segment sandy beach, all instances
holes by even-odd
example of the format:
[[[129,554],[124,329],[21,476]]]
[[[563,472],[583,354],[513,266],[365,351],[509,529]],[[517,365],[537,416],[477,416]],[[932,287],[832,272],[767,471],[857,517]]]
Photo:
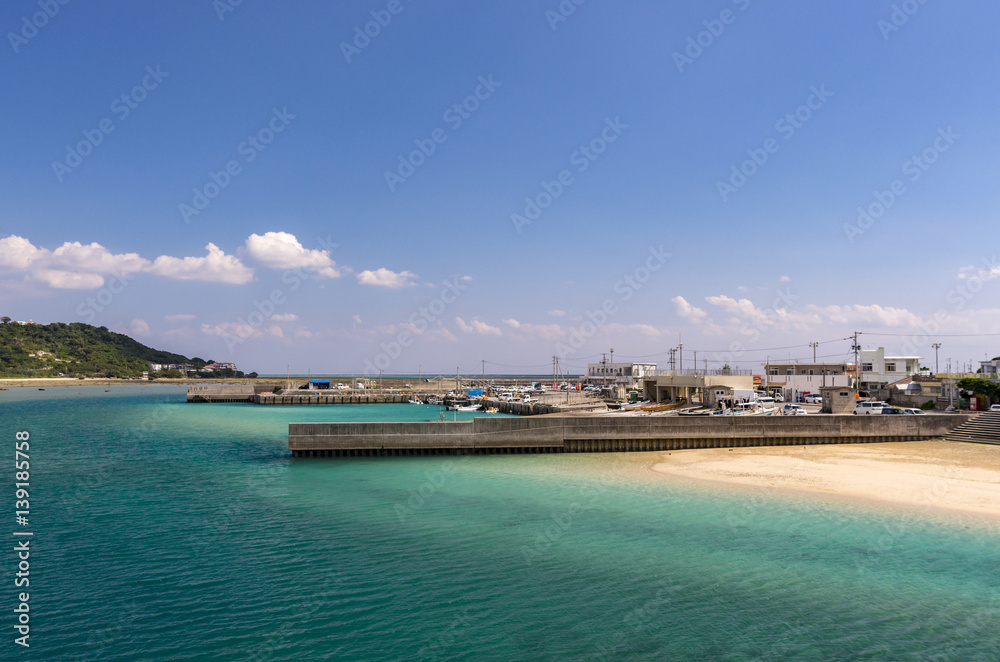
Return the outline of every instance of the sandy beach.
[[[695,480],[866,499],[912,508],[969,513],[1000,519],[1000,446],[935,441],[838,445],[687,450],[664,453],[652,468],[658,473]]]

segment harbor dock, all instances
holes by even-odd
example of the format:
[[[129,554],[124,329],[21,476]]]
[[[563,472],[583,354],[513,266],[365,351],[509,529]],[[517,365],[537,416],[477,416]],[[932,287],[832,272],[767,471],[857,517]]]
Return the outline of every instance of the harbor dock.
[[[942,438],[972,417],[964,414],[933,414],[924,416],[858,416],[850,415],[739,417],[604,417],[556,415],[515,418],[480,417],[470,421],[405,423],[289,423],[289,449],[294,457],[541,453],[650,451],[758,446],[860,443],[910,441]]]

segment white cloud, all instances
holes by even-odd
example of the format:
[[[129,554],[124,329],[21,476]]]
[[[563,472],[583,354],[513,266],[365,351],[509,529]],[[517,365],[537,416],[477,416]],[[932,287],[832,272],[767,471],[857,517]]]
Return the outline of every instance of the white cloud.
[[[701,323],[707,316],[707,312],[692,305],[679,295],[670,300],[675,304],[676,311],[679,315],[684,318],[695,324]]]
[[[354,314],[351,319],[358,325],[362,324],[362,319],[359,314]]]
[[[554,309],[549,311],[548,310],[548,315],[555,317],[564,317],[566,314],[566,312],[562,310],[558,309]]]
[[[0,240],[0,268],[21,271],[27,270],[35,261],[48,254],[46,250],[37,248],[26,239],[16,235],[11,235]]]
[[[0,239],[0,272],[23,272],[28,278],[57,289],[97,289],[105,283],[104,276],[114,273],[120,274],[140,271],[150,264],[136,253],[114,254],[99,244],[95,243],[84,245],[78,242],[65,242],[53,251],[35,246],[25,238],[15,235]]]
[[[282,314],[277,314],[271,315],[270,319],[273,321],[286,322],[296,321],[300,318],[295,314],[289,313]]]
[[[253,261],[269,268],[286,269],[302,268],[311,270],[321,277],[338,278],[341,274],[335,263],[330,257],[328,251],[315,249],[311,250],[305,249],[294,235],[284,232],[267,232],[262,235],[251,234],[245,242],[245,255]]]
[[[358,284],[384,287],[393,289],[416,285],[412,281],[418,277],[409,271],[404,271],[397,273],[384,268],[380,268],[374,271],[368,270],[360,272],[357,276]]]
[[[783,275],[779,278],[780,282],[790,282],[791,278],[787,275]]]
[[[39,269],[31,273],[32,278],[56,289],[95,289],[101,287],[105,282],[103,276],[97,274],[79,273],[62,270],[48,269]]]
[[[455,319],[460,331],[468,334],[473,333],[481,335],[493,335],[498,336],[502,335],[502,331],[498,328],[490,325],[477,319],[473,319],[470,323],[466,323],[461,317],[456,317]]]
[[[201,329],[202,333],[209,335],[229,336],[241,339],[257,338],[263,335],[260,329],[251,325],[234,322],[224,322],[216,325],[202,324]]]
[[[195,315],[191,314],[175,314],[171,315],[164,316],[164,321],[174,322],[178,322],[189,321],[195,319]]]
[[[66,242],[52,252],[51,262],[53,266],[69,270],[108,274],[113,272],[128,273],[141,271],[149,265],[149,261],[135,253],[119,254],[115,255],[99,244],[93,242],[87,245],[76,242]]]
[[[502,320],[505,325],[526,335],[534,335],[549,340],[553,340],[558,339],[564,336],[565,332],[559,324],[539,325],[525,322],[521,322],[512,318]]]
[[[190,257],[178,258],[164,255],[157,258],[147,270],[149,273],[182,280],[193,280],[233,284],[244,284],[253,280],[253,271],[242,263],[236,256],[226,254],[213,243],[209,243],[206,247],[208,254],[204,257]]]
[[[137,318],[132,320],[130,325],[131,335],[136,336],[146,336],[150,335],[150,328],[148,324],[145,320]]]
[[[997,264],[996,257],[988,258],[983,258],[983,267],[977,267],[973,265],[966,266],[961,268],[958,274],[958,279],[963,280],[978,279],[984,281],[989,281],[1000,277],[1000,264]]]

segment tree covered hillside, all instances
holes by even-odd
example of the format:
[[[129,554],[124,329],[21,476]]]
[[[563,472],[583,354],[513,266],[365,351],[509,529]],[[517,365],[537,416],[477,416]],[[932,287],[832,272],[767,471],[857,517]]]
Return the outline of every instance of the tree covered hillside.
[[[147,347],[125,335],[109,331],[106,327],[95,327],[84,323],[20,324],[6,322],[0,325],[0,377],[56,377],[60,375],[71,377],[138,377],[149,368],[148,363],[190,363],[196,368],[203,366],[205,361]]]

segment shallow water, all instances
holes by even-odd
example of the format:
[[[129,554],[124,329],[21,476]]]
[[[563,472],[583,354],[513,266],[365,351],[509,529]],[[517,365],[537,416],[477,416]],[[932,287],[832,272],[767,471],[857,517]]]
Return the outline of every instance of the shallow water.
[[[438,408],[398,405],[297,406],[188,405],[178,387],[62,388],[0,391],[0,420],[11,454],[16,429],[31,433],[31,646],[24,659],[179,660],[425,659],[836,660],[995,660],[1000,646],[1000,538],[995,529],[753,490],[694,485],[644,471],[639,456],[624,454],[375,458],[291,458],[287,451],[287,422],[329,420],[436,420]],[[10,550],[2,555],[6,577],[13,577],[16,559]],[[9,580],[5,602],[13,603],[15,590]]]

